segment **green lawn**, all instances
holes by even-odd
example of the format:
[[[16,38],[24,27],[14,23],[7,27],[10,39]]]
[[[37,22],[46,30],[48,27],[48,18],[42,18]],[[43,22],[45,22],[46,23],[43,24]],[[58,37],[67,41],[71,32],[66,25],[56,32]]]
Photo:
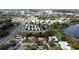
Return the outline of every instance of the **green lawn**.
[[[50,50],[63,50],[59,47],[54,46],[50,48],[52,49]]]
[[[23,39],[23,42],[28,43],[32,43],[33,41],[29,39],[25,39],[24,41]]]

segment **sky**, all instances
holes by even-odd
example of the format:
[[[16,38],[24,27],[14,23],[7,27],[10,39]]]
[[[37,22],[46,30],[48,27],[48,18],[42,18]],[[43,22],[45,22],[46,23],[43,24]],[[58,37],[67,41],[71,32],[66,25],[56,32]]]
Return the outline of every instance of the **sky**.
[[[48,9],[54,9],[52,8],[57,9],[61,9],[59,8],[63,9],[61,8],[68,9],[70,8],[71,9],[75,8],[76,10],[79,6],[78,7],[79,3],[78,0],[0,0],[0,8],[3,9],[7,8],[6,9],[8,8],[13,9],[19,8],[17,9],[38,9],[36,8],[40,9],[44,9],[42,8],[46,9],[50,8]]]

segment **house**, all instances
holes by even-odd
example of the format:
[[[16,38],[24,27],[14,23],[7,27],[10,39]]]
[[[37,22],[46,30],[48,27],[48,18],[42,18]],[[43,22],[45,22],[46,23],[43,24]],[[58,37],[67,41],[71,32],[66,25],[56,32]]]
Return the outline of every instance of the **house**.
[[[16,35],[17,40],[18,39],[21,39],[23,37],[20,35]]]
[[[61,41],[57,43],[61,46],[59,47],[65,50],[71,50],[71,48],[68,43],[69,42],[64,41]]]
[[[47,46],[43,45],[38,45],[37,48],[37,50],[47,50]]]
[[[34,40],[35,37],[34,36],[30,36],[31,37],[27,37],[29,38],[27,39]]]
[[[30,30],[30,27],[28,27],[28,30]]]
[[[49,36],[49,38],[48,42],[52,44],[49,45],[56,45],[58,47],[59,46],[58,43],[58,38],[55,36]]]
[[[38,44],[42,44],[45,39],[46,38],[39,37],[37,38],[35,38],[34,42]]]
[[[49,42],[58,42],[58,38],[55,36],[49,36]]]

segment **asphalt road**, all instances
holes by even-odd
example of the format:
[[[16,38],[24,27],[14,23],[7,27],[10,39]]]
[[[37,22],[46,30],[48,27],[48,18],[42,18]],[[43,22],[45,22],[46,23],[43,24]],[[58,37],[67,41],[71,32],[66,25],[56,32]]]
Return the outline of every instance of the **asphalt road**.
[[[16,28],[16,29],[9,33],[9,35],[7,35],[7,36],[0,39],[0,46],[2,44],[6,44],[11,38],[12,37],[16,34],[15,33],[19,31],[23,28],[24,24],[21,24],[21,25]]]

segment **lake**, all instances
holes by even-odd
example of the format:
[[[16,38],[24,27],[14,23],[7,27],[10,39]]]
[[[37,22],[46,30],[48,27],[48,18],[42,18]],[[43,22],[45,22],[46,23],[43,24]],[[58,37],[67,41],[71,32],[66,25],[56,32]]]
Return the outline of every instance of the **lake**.
[[[77,25],[71,25],[68,27],[63,29],[63,30],[65,34],[73,37],[77,39],[79,39],[79,24],[75,24]]]

